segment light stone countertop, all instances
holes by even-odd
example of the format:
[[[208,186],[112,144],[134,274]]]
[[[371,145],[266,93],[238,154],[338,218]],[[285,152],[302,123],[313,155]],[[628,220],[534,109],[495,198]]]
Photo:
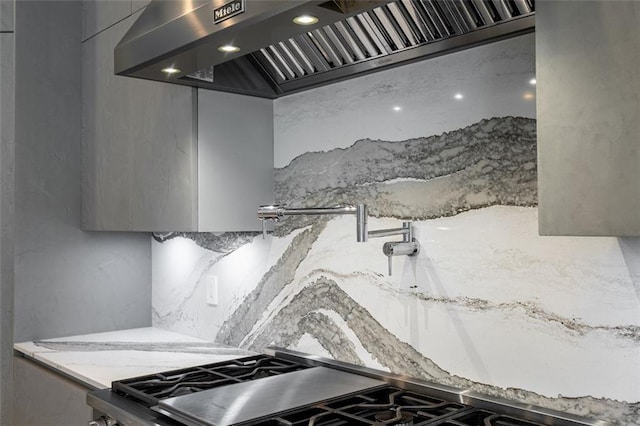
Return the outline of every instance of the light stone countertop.
[[[111,381],[165,371],[222,361],[252,355],[252,352],[153,327],[117,331],[18,343],[14,344],[14,349],[28,358],[32,359],[80,382],[89,387],[98,389],[111,388]]]

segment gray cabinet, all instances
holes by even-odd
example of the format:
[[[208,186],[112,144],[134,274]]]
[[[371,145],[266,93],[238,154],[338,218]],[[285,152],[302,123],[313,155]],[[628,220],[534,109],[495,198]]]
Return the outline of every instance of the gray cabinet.
[[[187,87],[118,76],[113,73],[113,49],[140,13],[136,13],[83,42],[82,74],[83,170],[83,229],[115,231],[206,231],[211,232],[260,230],[260,224],[255,215],[257,205],[273,201],[273,105],[271,100],[194,89]]]
[[[14,367],[14,377],[13,426],[34,426],[45,425],[86,426],[93,418],[93,411],[86,403],[86,394],[90,389],[76,382],[55,373],[46,368],[24,358],[16,356],[13,363]]]
[[[83,229],[88,230],[138,231],[194,230],[195,202],[191,193],[196,179],[193,163],[195,136],[193,126],[193,97],[191,88],[118,76],[113,73],[113,49],[139,14],[135,14],[82,43],[82,56],[83,191]]]
[[[10,32],[14,31],[14,16],[15,0],[0,0],[0,32]]]
[[[640,2],[574,1],[550,0],[536,3],[536,49],[539,200],[539,230],[541,235],[640,236],[640,71]]]
[[[14,181],[15,115],[14,91],[15,87],[15,58],[14,53],[15,37],[13,33],[1,33],[0,38],[0,227],[3,231],[0,235],[0,424],[11,424],[11,393],[12,373],[10,360],[12,355],[13,331],[14,322],[13,318],[14,308],[14,223],[14,193],[13,189]]]

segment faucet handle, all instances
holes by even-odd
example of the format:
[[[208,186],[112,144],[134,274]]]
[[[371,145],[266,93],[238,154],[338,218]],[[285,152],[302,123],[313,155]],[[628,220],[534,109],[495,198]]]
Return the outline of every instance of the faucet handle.
[[[389,254],[387,255],[388,259],[388,275],[391,276],[392,276],[392,260],[393,258],[391,254]]]

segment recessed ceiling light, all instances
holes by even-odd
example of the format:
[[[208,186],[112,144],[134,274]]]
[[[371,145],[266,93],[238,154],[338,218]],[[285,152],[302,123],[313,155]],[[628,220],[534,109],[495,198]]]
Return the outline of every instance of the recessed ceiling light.
[[[531,100],[535,97],[533,93],[527,92],[523,94],[523,98],[526,100]]]
[[[181,72],[181,70],[174,67],[174,66],[171,66],[164,68],[160,71],[168,75],[172,75]]]
[[[308,15],[299,15],[301,16],[296,16],[293,20],[294,23],[300,25],[312,25],[318,22],[318,18],[314,16]]]
[[[464,96],[460,93],[456,93],[454,96],[455,99],[460,100],[464,98]]]
[[[536,85],[537,81],[536,78],[533,78],[528,82],[532,85]]]
[[[240,48],[236,46],[232,45],[225,45],[218,47],[218,49],[220,52],[229,53],[234,53],[240,51]]]
[[[402,109],[402,107],[400,106],[395,105],[397,106],[393,106],[393,110],[396,111],[401,111]]]

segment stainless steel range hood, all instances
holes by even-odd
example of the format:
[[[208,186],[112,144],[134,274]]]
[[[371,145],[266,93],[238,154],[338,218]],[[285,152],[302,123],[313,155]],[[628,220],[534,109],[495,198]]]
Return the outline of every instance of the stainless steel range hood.
[[[534,0],[339,0],[321,1],[287,0],[152,0],[115,50],[115,74],[269,98],[275,98],[348,78],[530,32],[534,29]],[[302,15],[310,15],[319,18],[316,24],[305,26],[293,24],[293,18]],[[218,49],[225,44],[240,47],[240,52],[225,53]],[[169,75],[164,71],[171,67],[175,73]]]

